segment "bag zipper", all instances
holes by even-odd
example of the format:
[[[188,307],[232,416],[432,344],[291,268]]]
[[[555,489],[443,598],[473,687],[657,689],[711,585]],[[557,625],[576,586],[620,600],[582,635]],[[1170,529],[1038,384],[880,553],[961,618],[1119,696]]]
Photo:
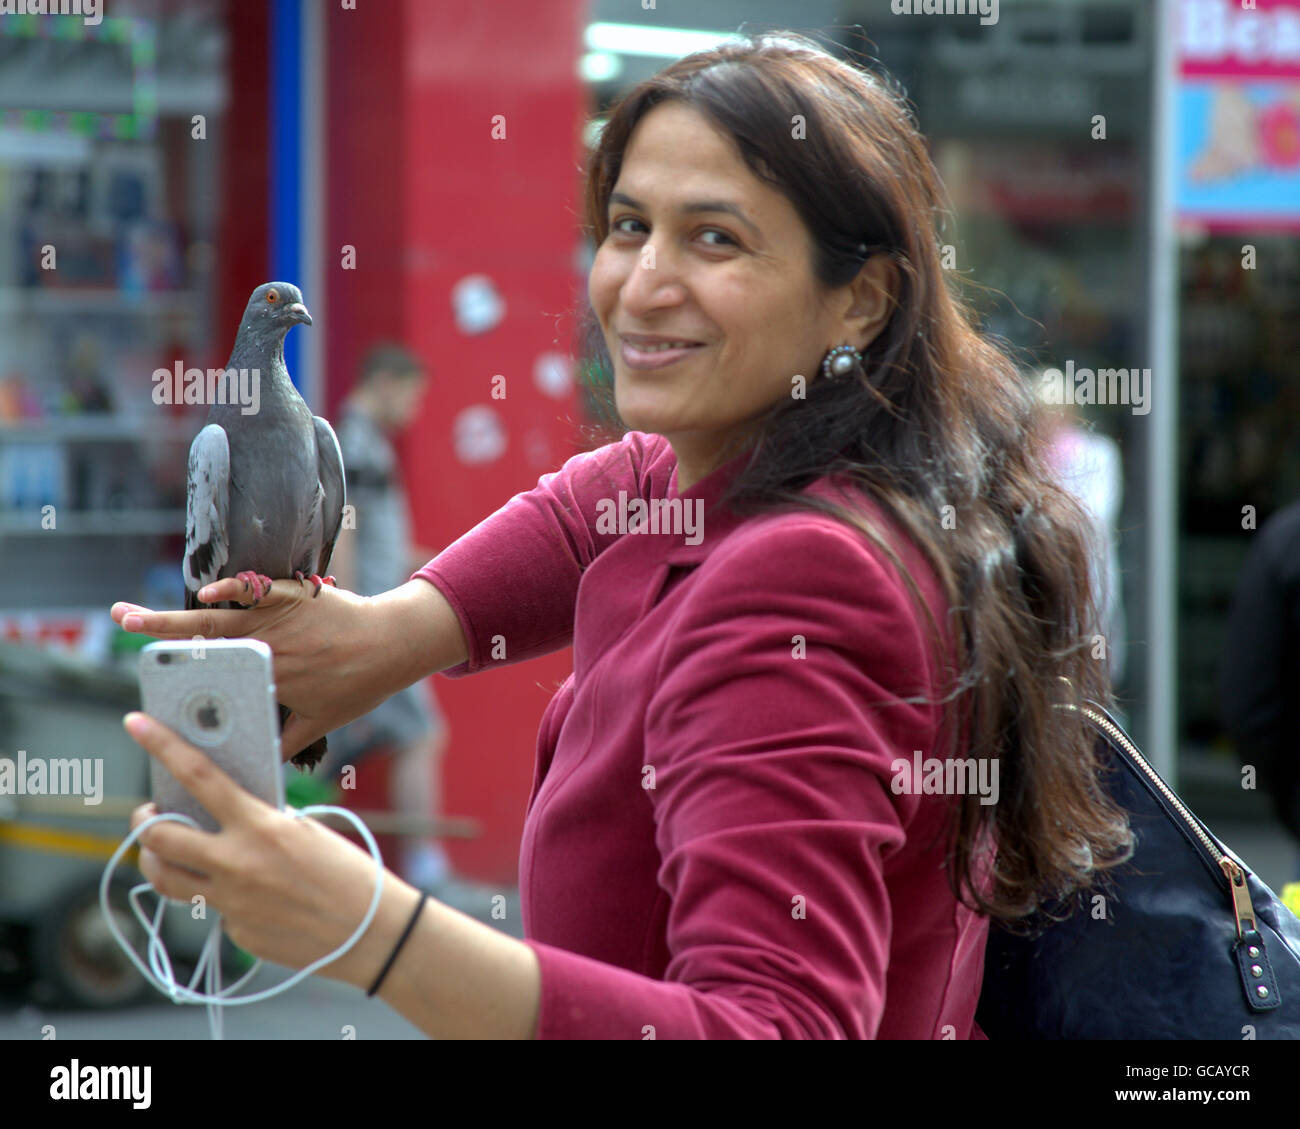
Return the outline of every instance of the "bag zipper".
[[[1222,871],[1228,882],[1239,940],[1244,940],[1246,931],[1257,932],[1257,921],[1249,893],[1243,868],[1233,859],[1221,851],[1202,826],[1167,785],[1123,731],[1103,712],[1096,708],[1075,706],[1071,704],[1064,708],[1076,709],[1115,740],[1129,755],[1132,760],[1166,799],[1172,808],[1203,845]]]

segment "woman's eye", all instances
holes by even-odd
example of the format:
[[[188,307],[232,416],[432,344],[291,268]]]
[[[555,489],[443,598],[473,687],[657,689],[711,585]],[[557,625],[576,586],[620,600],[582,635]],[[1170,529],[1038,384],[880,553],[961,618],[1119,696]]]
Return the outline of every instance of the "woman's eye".
[[[726,233],[716,229],[707,229],[700,234],[705,235],[716,235],[721,237],[728,244],[735,245],[735,241],[728,235]]]
[[[610,229],[611,233],[616,232],[623,234],[638,234],[639,232],[629,230],[620,225],[629,223],[639,225],[644,228],[644,223],[634,217],[623,217],[612,222]],[[717,236],[725,242],[721,243],[714,242],[709,244],[713,246],[738,245],[736,241],[728,234],[718,229],[705,229],[699,234]]]

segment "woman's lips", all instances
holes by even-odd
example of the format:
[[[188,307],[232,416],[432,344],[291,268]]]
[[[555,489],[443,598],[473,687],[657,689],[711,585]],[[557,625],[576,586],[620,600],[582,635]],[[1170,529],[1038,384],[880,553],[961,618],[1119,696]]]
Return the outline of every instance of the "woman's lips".
[[[640,370],[649,370],[661,368],[674,363],[703,346],[697,345],[650,351],[643,350],[627,340],[623,340],[621,344],[622,358],[629,368]]]

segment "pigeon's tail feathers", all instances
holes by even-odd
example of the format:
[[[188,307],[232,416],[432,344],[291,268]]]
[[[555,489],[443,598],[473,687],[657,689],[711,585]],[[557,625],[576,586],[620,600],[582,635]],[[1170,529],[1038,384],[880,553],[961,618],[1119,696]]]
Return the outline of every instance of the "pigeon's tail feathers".
[[[328,749],[326,737],[322,737],[306,747],[291,758],[292,763],[301,769],[312,770],[317,766],[324,757]],[[280,704],[280,726],[282,731],[288,718],[292,712],[288,707]]]
[[[229,509],[230,453],[226,431],[214,422],[204,427],[195,438],[190,448],[188,461],[186,543],[183,568],[187,608],[199,606],[192,599],[203,587],[217,580],[229,557]]]
[[[321,515],[322,543],[316,570],[318,575],[325,577],[341,527],[343,514],[346,503],[346,489],[341,449],[336,435],[329,422],[320,417],[313,417],[314,421],[318,458],[319,476],[322,492]]]
[[[323,736],[316,741],[309,745],[291,758],[293,764],[300,768],[311,771],[323,760],[328,750],[327,738]]]

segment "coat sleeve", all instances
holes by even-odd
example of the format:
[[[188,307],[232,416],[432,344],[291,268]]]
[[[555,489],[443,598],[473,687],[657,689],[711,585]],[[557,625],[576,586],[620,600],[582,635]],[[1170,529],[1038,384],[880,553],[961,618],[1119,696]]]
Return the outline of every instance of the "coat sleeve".
[[[694,580],[665,651],[645,723],[645,759],[656,775],[646,794],[653,809],[660,884],[670,902],[666,927],[670,961],[662,981],[529,939],[542,969],[538,1038],[872,1038],[882,1018],[892,922],[885,862],[902,847],[922,797],[894,793],[895,761],[933,747],[939,718],[937,708],[897,702],[921,692],[934,700],[928,645],[922,620],[892,566],[855,533],[829,519],[802,515],[770,521],[716,551]]]
[[[458,616],[469,645],[469,661],[441,673],[453,678],[521,661],[562,648],[571,642],[578,585],[584,570],[619,535],[598,530],[597,504],[626,490],[628,497],[665,497],[675,462],[671,447],[662,436],[630,431],[621,441],[570,458],[559,471],[543,476],[534,489],[520,493],[410,576],[431,582],[443,593]],[[503,645],[504,658],[493,658],[495,643]]]

